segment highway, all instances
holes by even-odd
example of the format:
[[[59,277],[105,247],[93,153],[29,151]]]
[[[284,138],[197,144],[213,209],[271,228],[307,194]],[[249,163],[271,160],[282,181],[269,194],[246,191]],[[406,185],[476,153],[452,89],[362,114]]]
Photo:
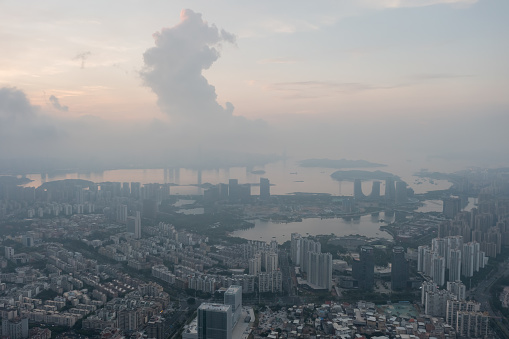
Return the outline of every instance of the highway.
[[[505,276],[509,274],[509,261],[507,260],[501,263],[500,263],[496,273],[479,283],[477,287],[468,292],[468,296],[481,304],[481,309],[488,312],[494,323],[500,331],[504,333],[504,338],[509,338],[509,324],[507,320],[498,311],[494,311],[491,306],[490,301],[491,296],[490,289],[496,281]]]

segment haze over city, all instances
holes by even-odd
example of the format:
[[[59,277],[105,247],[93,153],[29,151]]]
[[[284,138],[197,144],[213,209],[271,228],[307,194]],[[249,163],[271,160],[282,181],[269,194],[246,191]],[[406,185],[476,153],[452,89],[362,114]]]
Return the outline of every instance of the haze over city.
[[[286,0],[276,1],[190,0],[0,1],[0,338],[22,339],[418,339],[509,338],[509,39],[509,0]]]
[[[0,156],[5,164],[50,159],[69,167],[167,166],[204,165],[209,160],[250,158],[244,154],[261,154],[260,162],[270,161],[277,156],[366,159],[383,163],[388,159],[416,160],[425,167],[425,161],[436,158],[459,162],[462,166],[479,165],[496,166],[507,165],[508,85],[507,0],[447,0],[355,1],[313,3],[292,1],[244,3],[229,1],[210,2],[156,1],[148,3],[136,1],[48,2],[28,2],[2,1],[0,15]]]

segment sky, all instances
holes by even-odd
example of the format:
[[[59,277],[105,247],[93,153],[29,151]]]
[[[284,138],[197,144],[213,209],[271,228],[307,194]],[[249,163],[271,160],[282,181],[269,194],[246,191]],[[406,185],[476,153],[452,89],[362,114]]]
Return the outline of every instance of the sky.
[[[247,154],[362,159],[382,162],[390,158],[459,161],[464,165],[508,166],[509,86],[509,2],[505,0],[424,0],[262,1],[248,2],[227,0],[179,1],[63,1],[0,1],[0,161],[24,163],[25,159],[64,159],[70,167],[92,163],[107,166],[153,166],[239,159]]]

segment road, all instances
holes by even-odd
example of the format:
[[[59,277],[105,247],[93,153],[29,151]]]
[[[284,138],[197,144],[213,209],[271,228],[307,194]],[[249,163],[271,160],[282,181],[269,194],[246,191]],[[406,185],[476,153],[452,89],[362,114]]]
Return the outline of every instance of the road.
[[[501,263],[500,263],[496,273],[491,276],[480,282],[476,288],[468,292],[468,296],[480,303],[481,303],[481,309],[488,312],[490,316],[493,320],[496,325],[505,335],[505,337],[509,337],[509,324],[507,320],[499,312],[492,309],[490,302],[491,295],[490,293],[490,289],[495,282],[504,276],[509,275],[509,261],[507,260]]]

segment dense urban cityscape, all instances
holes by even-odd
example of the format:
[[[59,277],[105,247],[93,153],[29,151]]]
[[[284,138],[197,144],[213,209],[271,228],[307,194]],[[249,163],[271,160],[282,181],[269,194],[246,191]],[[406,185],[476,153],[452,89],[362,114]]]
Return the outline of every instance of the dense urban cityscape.
[[[509,0],[327,0],[323,1],[139,0],[78,1],[0,0],[0,339],[509,339],[509,66]]]
[[[506,318],[509,295],[509,261],[509,183],[506,170],[475,170],[452,174],[428,173],[430,177],[448,177],[452,184],[449,189],[417,194],[405,183],[390,176],[383,182],[373,181],[371,194],[363,195],[359,180],[354,180],[354,196],[309,195],[301,194],[283,196],[271,195],[271,181],[261,176],[259,195],[251,195],[251,184],[241,184],[236,180],[207,186],[203,196],[172,196],[170,184],[141,184],[137,182],[94,182],[73,179],[48,182],[37,188],[18,184],[27,181],[20,177],[3,176],[0,186],[3,257],[0,262],[2,335],[16,338],[40,337],[165,338],[176,336],[187,338],[292,338],[313,336],[347,338],[503,338],[509,332]],[[378,237],[292,234],[287,242],[250,240],[231,236],[234,230],[254,227],[253,219],[262,219],[285,223],[314,218],[356,219],[365,213],[377,218],[382,213],[395,216],[392,222],[380,222],[380,232],[390,232],[392,239]],[[427,199],[441,199],[443,208],[440,212],[416,212]],[[476,205],[466,210],[469,199],[474,199]]]

